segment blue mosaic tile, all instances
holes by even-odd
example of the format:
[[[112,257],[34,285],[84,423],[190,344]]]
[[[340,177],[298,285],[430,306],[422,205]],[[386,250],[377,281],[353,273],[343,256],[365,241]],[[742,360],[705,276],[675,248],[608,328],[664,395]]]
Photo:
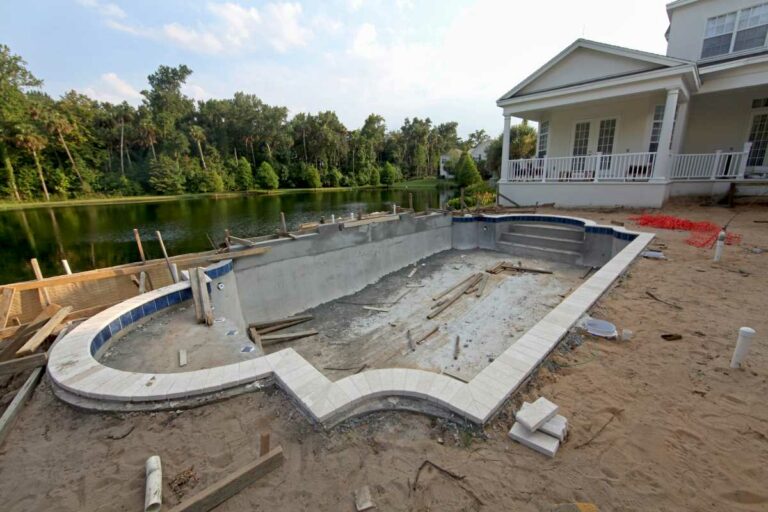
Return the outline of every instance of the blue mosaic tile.
[[[119,332],[122,328],[122,326],[120,322],[120,319],[117,319],[113,321],[108,325],[108,327],[112,337],[113,336]]]
[[[192,291],[191,287],[180,291],[173,294],[177,296],[177,302],[180,302],[193,299],[192,298]]]
[[[131,312],[130,311],[126,313],[122,315],[121,314],[120,321],[123,329],[124,328],[128,326],[133,323]]]
[[[142,309],[140,306],[135,308],[130,311],[132,322],[135,322],[139,320],[144,317]]]
[[[144,316],[148,316],[156,312],[156,305],[154,301],[150,301],[142,305]]]
[[[158,308],[158,310],[165,308],[166,308],[170,305],[169,298],[166,294],[165,296],[159,297],[156,301]]]

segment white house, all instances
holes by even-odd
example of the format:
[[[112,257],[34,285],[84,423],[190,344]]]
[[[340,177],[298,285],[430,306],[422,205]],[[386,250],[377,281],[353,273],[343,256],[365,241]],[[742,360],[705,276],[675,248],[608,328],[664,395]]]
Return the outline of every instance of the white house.
[[[658,207],[674,195],[707,195],[725,192],[734,181],[740,190],[762,182],[768,172],[766,153],[768,146],[768,4],[753,0],[678,0],[666,5],[669,21],[666,56],[579,39],[501,97],[496,104],[504,110],[504,132],[499,192],[519,204],[554,202],[564,206],[584,206],[617,205]],[[512,116],[539,122],[539,140],[536,158],[509,161],[509,124]]]

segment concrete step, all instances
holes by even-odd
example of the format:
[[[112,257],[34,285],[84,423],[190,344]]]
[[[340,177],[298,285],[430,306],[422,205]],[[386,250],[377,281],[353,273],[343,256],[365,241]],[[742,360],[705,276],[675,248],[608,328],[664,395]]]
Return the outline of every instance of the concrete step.
[[[510,232],[548,237],[560,239],[579,240],[584,240],[584,228],[573,226],[573,227],[542,222],[510,222]]]
[[[582,256],[579,252],[564,250],[540,247],[524,244],[508,242],[499,240],[496,245],[496,250],[515,255],[539,258],[546,260],[576,265],[580,263]]]
[[[501,234],[500,239],[505,242],[515,243],[539,247],[564,250],[568,251],[581,252],[583,241],[579,240],[529,234],[525,233],[507,232]]]

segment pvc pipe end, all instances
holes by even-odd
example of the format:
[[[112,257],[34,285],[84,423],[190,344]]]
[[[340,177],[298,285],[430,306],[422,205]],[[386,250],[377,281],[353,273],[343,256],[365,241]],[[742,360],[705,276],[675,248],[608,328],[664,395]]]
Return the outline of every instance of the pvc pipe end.
[[[747,327],[741,327],[739,330],[740,335],[753,336],[756,332],[753,328]]]

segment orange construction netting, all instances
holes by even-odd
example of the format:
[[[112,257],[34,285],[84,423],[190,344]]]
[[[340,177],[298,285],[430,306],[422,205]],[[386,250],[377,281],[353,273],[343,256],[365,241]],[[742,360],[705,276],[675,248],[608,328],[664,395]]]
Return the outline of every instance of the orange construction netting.
[[[629,218],[639,225],[659,228],[664,229],[687,231],[692,232],[690,236],[685,242],[690,245],[701,248],[712,248],[716,241],[719,233],[723,228],[709,221],[703,221],[697,222],[682,218],[667,215],[655,214],[644,214]],[[741,243],[741,235],[734,233],[726,233],[726,245],[735,245]]]

